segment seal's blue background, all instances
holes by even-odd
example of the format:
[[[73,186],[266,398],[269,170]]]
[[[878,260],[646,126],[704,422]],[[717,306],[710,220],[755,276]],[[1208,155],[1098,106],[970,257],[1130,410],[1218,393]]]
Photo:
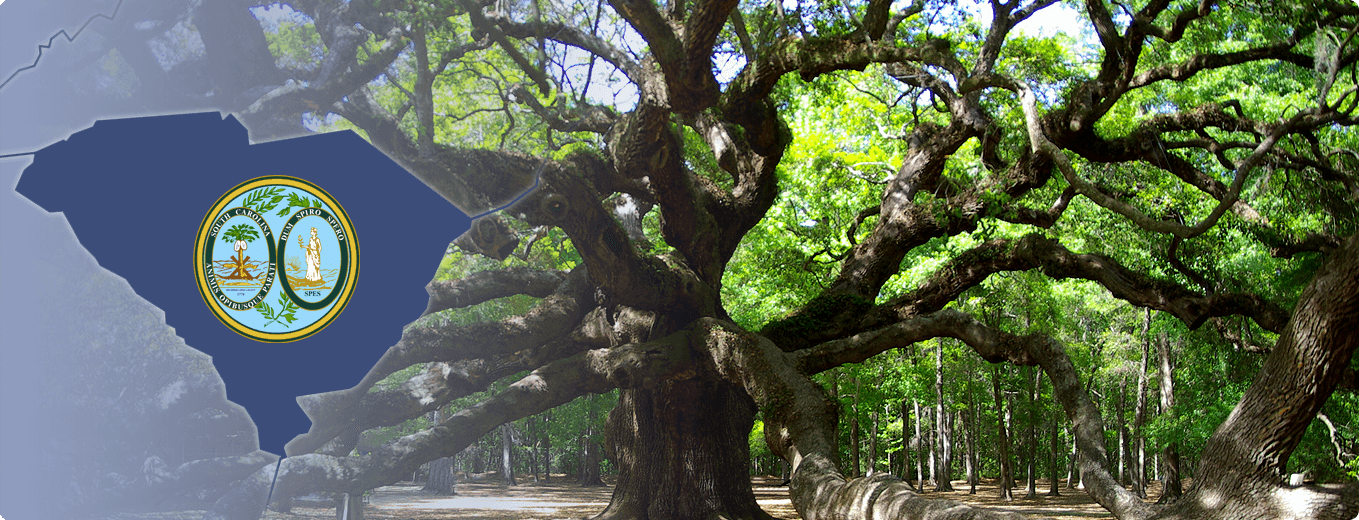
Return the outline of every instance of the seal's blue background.
[[[48,273],[102,266],[127,279],[132,289],[164,311],[167,324],[192,347],[209,353],[226,383],[228,398],[246,407],[259,431],[261,448],[282,455],[284,442],[307,430],[309,423],[294,402],[296,396],[351,387],[399,336],[403,325],[418,317],[427,302],[423,287],[431,278],[449,241],[467,229],[469,218],[350,132],[248,145],[245,129],[216,113],[147,118],[134,106],[55,98],[44,85],[65,79],[46,76],[41,63],[0,90],[0,325],[0,513],[13,520],[41,517],[24,515],[25,499],[37,486],[62,486],[61,482],[38,482],[17,469],[44,464],[34,447],[44,444],[43,431],[88,429],[81,419],[42,408],[32,396],[62,373],[37,370],[52,331],[86,319],[78,314],[39,314],[29,302],[52,286]],[[359,281],[352,300],[337,322],[302,342],[275,344],[255,342],[231,332],[211,315],[194,285],[191,256],[197,226],[214,200],[242,180],[274,173],[301,177],[321,185],[342,203],[354,222],[361,249]],[[60,29],[72,33],[95,14],[112,12],[116,0],[8,0],[0,4],[0,76],[32,63],[38,46]],[[72,44],[59,37],[42,59],[58,61]],[[95,443],[101,431],[84,432]]]

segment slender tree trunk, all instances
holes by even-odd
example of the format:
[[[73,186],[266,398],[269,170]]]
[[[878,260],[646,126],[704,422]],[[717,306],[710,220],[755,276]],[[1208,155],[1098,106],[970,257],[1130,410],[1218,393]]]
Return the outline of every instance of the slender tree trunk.
[[[1158,372],[1160,380],[1160,399],[1161,413],[1167,415],[1170,421],[1175,421],[1175,406],[1174,377],[1175,361],[1168,337],[1160,336],[1158,343]],[[1163,483],[1163,493],[1156,503],[1163,504],[1174,502],[1184,493],[1181,482],[1179,453],[1177,444],[1172,442],[1165,445],[1162,449],[1160,457],[1160,470]]]
[[[1037,498],[1036,470],[1036,426],[1038,414],[1038,409],[1036,397],[1038,385],[1042,372],[1031,367],[1026,367],[1027,371],[1032,373],[1032,377],[1028,377],[1030,384],[1030,391],[1028,397],[1028,415],[1025,422],[1027,432],[1026,447],[1027,455],[1026,459],[1027,481],[1025,499]]]
[[[993,391],[997,414],[998,430],[998,456],[1000,468],[999,482],[1000,496],[1003,500],[1013,500],[1011,488],[1012,482],[1009,449],[1009,438],[1006,431],[1005,412],[999,378],[999,367],[993,365],[992,372]]]
[[[871,412],[870,417],[869,439],[868,448],[869,446],[866,474],[870,476],[877,472],[875,466],[877,458],[877,447],[878,425],[879,414],[876,409]]]
[[[1126,378],[1120,374],[1117,384],[1117,393],[1115,403],[1115,415],[1113,423],[1116,434],[1117,449],[1115,450],[1117,463],[1117,473],[1115,479],[1120,485],[1127,486],[1129,482],[1127,478],[1127,440],[1125,420],[1125,410]]]
[[[906,482],[910,485],[911,437],[909,433],[910,418],[906,399],[902,399],[899,403],[899,413],[902,424],[902,430],[899,473]],[[919,492],[919,488],[912,488]]]
[[[446,457],[432,461],[429,465],[429,475],[423,490],[440,495],[455,495],[455,457]],[[433,424],[439,424],[446,419],[444,409],[438,409],[433,412]]]
[[[952,451],[949,418],[952,414],[945,411],[943,358],[944,342],[943,338],[939,338],[936,342],[936,382],[935,386],[936,398],[935,416],[937,425],[938,464],[935,491],[953,491],[951,484]]]
[[[581,467],[579,483],[583,486],[598,486],[603,484],[599,471],[599,457],[594,425],[597,419],[597,412],[595,406],[596,396],[592,395],[587,398],[587,423],[581,437],[582,446]],[[621,397],[619,406],[623,406]]]
[[[336,520],[364,520],[364,509],[362,499],[362,493],[346,493],[337,495],[335,499],[336,508],[336,512],[335,516]]]
[[[1068,461],[1067,484],[1068,489],[1076,489],[1078,483],[1079,477],[1077,473],[1079,466],[1077,463],[1078,449],[1077,442],[1074,435],[1071,435],[1072,439],[1072,446]]]
[[[854,386],[855,390],[850,411],[851,423],[850,441],[851,461],[849,476],[854,477],[862,476],[860,450],[860,426],[858,418],[859,396],[861,389],[857,377],[851,377],[851,381]]]
[[[971,486],[975,472],[975,467],[972,460],[973,440],[973,436],[970,423],[970,410],[959,410],[958,420],[964,429],[963,435],[964,451],[963,458],[965,481]]]
[[[1144,322],[1144,342],[1139,365],[1134,415],[1133,438],[1133,492],[1141,498],[1147,498],[1146,489],[1144,426],[1146,417],[1147,367],[1151,339],[1150,334],[1151,310],[1146,308]]]
[[[968,452],[965,457],[966,463],[966,472],[968,472],[968,494],[977,494],[977,484],[980,480],[977,476],[977,399],[974,395],[971,388],[964,388],[968,395],[968,409],[959,412],[964,428],[968,429],[968,438],[966,442],[968,446]]]
[[[530,469],[535,483],[541,483],[542,481],[540,476],[538,460],[539,454],[538,446],[540,441],[539,436],[539,430],[536,417],[531,417],[526,419],[525,423],[530,431],[532,432],[531,441],[529,445],[528,453],[530,460]]]
[[[500,425],[502,460],[502,474],[507,485],[512,486],[517,485],[513,467],[512,446],[512,439],[510,422]]]
[[[914,442],[916,449],[916,478],[917,488],[919,492],[924,493],[925,488],[924,475],[924,453],[923,451],[925,443],[921,433],[921,409],[918,400],[912,399],[915,425],[915,433]]]
[[[455,495],[455,479],[454,464],[455,460],[452,456],[439,459],[436,459],[429,464],[429,475],[423,490],[429,492],[440,495]]]
[[[1049,417],[1051,428],[1051,453],[1050,476],[1050,488],[1047,495],[1053,497],[1060,496],[1059,486],[1060,482],[1059,476],[1061,455],[1061,449],[1059,441],[1059,418],[1054,411]]]
[[[551,430],[550,426],[551,422],[551,410],[548,410],[542,415],[544,436],[542,446],[543,453],[542,457],[544,476],[544,483],[551,483]]]
[[[933,417],[933,407],[927,407],[922,409],[922,419],[925,427],[923,432],[927,440],[926,449],[929,456],[927,460],[928,466],[928,481],[931,486],[937,486],[938,451],[937,444],[937,437],[934,433],[936,429],[935,424],[937,418]]]

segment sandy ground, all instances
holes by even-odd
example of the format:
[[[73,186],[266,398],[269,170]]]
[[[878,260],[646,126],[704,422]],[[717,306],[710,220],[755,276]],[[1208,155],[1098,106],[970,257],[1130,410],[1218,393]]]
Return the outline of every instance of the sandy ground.
[[[513,488],[492,480],[459,482],[455,496],[438,496],[422,492],[420,484],[401,483],[377,489],[370,496],[364,511],[366,518],[374,520],[511,520],[583,519],[591,517],[607,507],[613,487],[582,487],[558,477],[551,483],[535,483],[530,479]],[[1016,489],[1016,499],[1008,502],[1000,500],[994,481],[983,482],[974,496],[962,480],[952,482],[955,492],[925,492],[926,498],[947,498],[968,504],[1021,513],[1031,518],[1052,518],[1061,520],[1108,519],[1114,518],[1082,491],[1067,489],[1064,481],[1059,487],[1060,497],[1046,497],[1049,487],[1045,481],[1040,481],[1037,498],[1024,499],[1025,488]],[[800,519],[789,500],[787,487],[777,486],[778,479],[756,478],[753,482],[758,503],[765,511],[782,520]],[[315,520],[336,518],[334,506],[316,503],[298,505],[288,514],[270,512],[264,517],[269,520]],[[1150,501],[1160,494],[1160,484],[1152,484]]]

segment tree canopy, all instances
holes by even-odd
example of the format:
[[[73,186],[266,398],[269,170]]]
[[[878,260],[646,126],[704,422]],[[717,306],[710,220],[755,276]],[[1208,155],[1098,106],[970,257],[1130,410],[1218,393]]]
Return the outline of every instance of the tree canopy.
[[[846,468],[839,415],[888,406],[885,396],[914,391],[933,406],[934,368],[953,394],[987,392],[986,375],[1024,394],[1057,402],[1076,445],[1082,482],[1118,518],[1346,517],[1359,511],[1357,487],[1287,487],[1281,474],[1336,387],[1353,391],[1359,324],[1359,148],[1358,7],[1348,2],[1088,1],[788,1],[300,0],[267,4],[228,2],[147,2],[149,15],[119,19],[127,30],[103,41],[79,94],[165,111],[210,107],[239,115],[256,141],[345,128],[355,130],[459,208],[475,215],[525,196],[455,240],[422,316],[354,388],[301,399],[315,426],[290,444],[275,492],[364,491],[406,475],[422,463],[457,453],[500,425],[568,403],[578,396],[620,389],[607,429],[620,483],[604,518],[725,516],[762,519],[745,474],[756,415],[767,452],[792,464],[792,499],[802,518],[999,518],[1005,515],[928,499],[894,478]],[[1096,380],[1168,389],[1166,381],[1146,381],[1152,340],[1178,352],[1179,366],[1235,375],[1225,386],[1182,381],[1177,410],[1203,409],[1135,425],[1197,457],[1194,486],[1172,505],[1150,505],[1119,483],[1119,455],[1106,448],[1108,398],[1094,397]],[[401,424],[488,388],[496,390],[422,430],[405,432],[362,456],[347,456],[364,431]],[[218,501],[213,518],[257,518],[274,473],[270,466]],[[883,383],[842,406],[830,392],[837,371]],[[1039,12],[1069,14],[1067,32],[1039,31],[1031,21]],[[1011,368],[1041,367],[1042,380]],[[1355,417],[1348,398],[1334,414]]]

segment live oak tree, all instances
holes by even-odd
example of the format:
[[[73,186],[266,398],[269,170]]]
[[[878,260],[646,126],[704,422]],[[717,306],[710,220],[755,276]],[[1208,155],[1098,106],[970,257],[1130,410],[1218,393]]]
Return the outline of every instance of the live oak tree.
[[[99,44],[107,80],[97,90],[130,106],[166,111],[211,108],[237,114],[257,141],[298,135],[319,127],[353,128],[460,209],[476,215],[532,191],[505,212],[479,220],[455,245],[499,260],[525,248],[543,231],[564,234],[580,261],[567,270],[517,265],[430,283],[428,315],[520,294],[540,299],[530,310],[508,318],[462,325],[432,318],[414,324],[354,388],[300,400],[315,425],[289,444],[274,494],[315,490],[357,493],[400,479],[425,462],[453,455],[497,427],[589,394],[621,389],[606,434],[619,482],[603,518],[765,518],[749,488],[747,435],[758,410],[769,449],[792,464],[792,501],[803,518],[1000,518],[1008,515],[920,497],[889,474],[850,479],[838,459],[836,408],[810,376],[932,338],[957,338],[989,362],[1041,367],[1076,436],[1081,480],[1097,501],[1119,518],[1352,518],[1359,509],[1359,488],[1284,487],[1281,474],[1305,430],[1337,385],[1353,379],[1351,357],[1359,337],[1359,241],[1356,232],[1355,74],[1359,8],[1340,0],[1291,4],[1162,1],[1072,3],[1088,39],[1035,38],[1015,28],[1056,0],[993,2],[975,7],[944,2],[836,2],[440,0],[430,2],[297,0],[265,8],[243,0],[138,3]],[[1119,484],[1104,442],[1104,421],[1064,344],[1054,336],[979,318],[958,300],[999,273],[1019,271],[1094,282],[1110,295],[1198,328],[1237,316],[1276,338],[1255,381],[1203,448],[1194,486],[1170,506],[1147,505]],[[797,147],[817,126],[796,111],[808,97],[838,92],[875,98],[883,114],[864,126],[833,131],[835,146],[811,157]],[[526,369],[532,371],[487,398],[361,456],[348,456],[359,432],[415,418]],[[258,518],[275,472],[268,466],[216,503],[210,518]],[[1295,266],[1309,257],[1307,290],[1277,295],[1252,267]],[[1245,267],[1203,253],[1227,245],[1278,257]],[[422,363],[423,371],[391,389],[374,386],[393,373]],[[801,278],[801,284],[760,284],[760,279]],[[942,253],[942,261],[920,264],[924,252]]]

